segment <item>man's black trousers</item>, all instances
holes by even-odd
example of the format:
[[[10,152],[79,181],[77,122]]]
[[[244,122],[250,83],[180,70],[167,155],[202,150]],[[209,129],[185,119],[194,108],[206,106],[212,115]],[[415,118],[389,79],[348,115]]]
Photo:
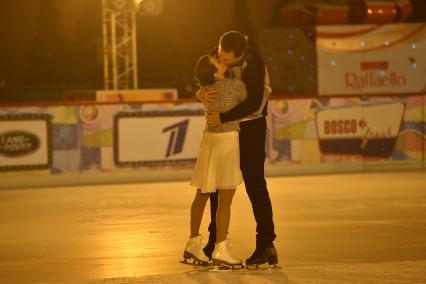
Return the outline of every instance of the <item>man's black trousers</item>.
[[[264,175],[265,150],[266,132],[266,119],[263,117],[257,119],[241,122],[240,125],[241,130],[239,134],[240,154],[240,167],[242,172],[246,190],[252,205],[254,216],[257,224],[256,229],[257,234],[256,239],[257,247],[267,247],[272,246],[272,243],[276,236],[274,230],[273,216],[271,203]],[[209,226],[209,233],[210,231],[209,242],[216,242],[216,225],[215,221],[218,204],[218,197],[217,192],[210,195],[211,215],[211,222]]]

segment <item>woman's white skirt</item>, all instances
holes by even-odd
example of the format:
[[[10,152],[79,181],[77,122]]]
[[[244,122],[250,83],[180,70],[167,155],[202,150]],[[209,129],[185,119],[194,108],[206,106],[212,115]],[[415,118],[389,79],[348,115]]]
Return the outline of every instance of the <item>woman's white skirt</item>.
[[[217,189],[233,189],[242,183],[242,175],[240,169],[239,138],[239,135],[237,131],[231,131],[233,132],[216,133],[204,132],[201,143],[196,164],[190,185],[201,189],[201,192],[205,193],[216,192]]]

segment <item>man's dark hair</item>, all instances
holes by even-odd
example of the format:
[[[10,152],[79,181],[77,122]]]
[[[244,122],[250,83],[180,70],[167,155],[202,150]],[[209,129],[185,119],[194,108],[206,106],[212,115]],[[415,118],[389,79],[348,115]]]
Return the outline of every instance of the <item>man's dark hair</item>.
[[[248,46],[248,41],[247,36],[242,33],[238,31],[229,31],[222,35],[220,39],[219,44],[222,50],[226,52],[233,52],[235,57],[237,58],[241,56],[246,50]]]
[[[217,69],[215,65],[210,62],[210,57],[207,55],[202,55],[204,56],[200,57],[195,66],[194,70],[196,79],[200,85],[201,86],[205,86],[209,85],[214,84],[215,80],[214,75],[217,71]]]

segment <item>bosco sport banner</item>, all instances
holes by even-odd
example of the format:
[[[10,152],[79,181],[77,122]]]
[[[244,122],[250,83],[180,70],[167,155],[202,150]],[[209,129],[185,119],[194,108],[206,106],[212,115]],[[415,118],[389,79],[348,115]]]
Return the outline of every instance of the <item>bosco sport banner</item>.
[[[400,102],[389,102],[385,103],[364,104],[357,106],[328,108],[320,111],[316,114],[316,121],[318,140],[320,151],[325,154],[352,155],[358,155],[370,157],[379,157],[386,158],[391,156],[398,138],[405,109],[405,105]]]
[[[318,80],[318,89],[319,95],[347,95],[370,94],[396,94],[419,93],[426,91],[426,23],[415,24],[369,25],[349,26],[317,26]]]

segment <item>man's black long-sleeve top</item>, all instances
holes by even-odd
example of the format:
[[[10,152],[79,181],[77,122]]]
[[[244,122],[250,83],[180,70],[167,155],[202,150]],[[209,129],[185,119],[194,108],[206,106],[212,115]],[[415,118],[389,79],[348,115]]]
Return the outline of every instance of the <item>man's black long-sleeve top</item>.
[[[246,64],[242,71],[241,78],[245,84],[247,89],[247,98],[242,102],[230,110],[224,113],[220,113],[220,119],[222,123],[241,119],[258,110],[261,106],[264,92],[265,78],[265,65],[263,60],[259,54],[254,49],[248,48],[244,60]],[[263,117],[267,115],[267,103],[262,112]]]

